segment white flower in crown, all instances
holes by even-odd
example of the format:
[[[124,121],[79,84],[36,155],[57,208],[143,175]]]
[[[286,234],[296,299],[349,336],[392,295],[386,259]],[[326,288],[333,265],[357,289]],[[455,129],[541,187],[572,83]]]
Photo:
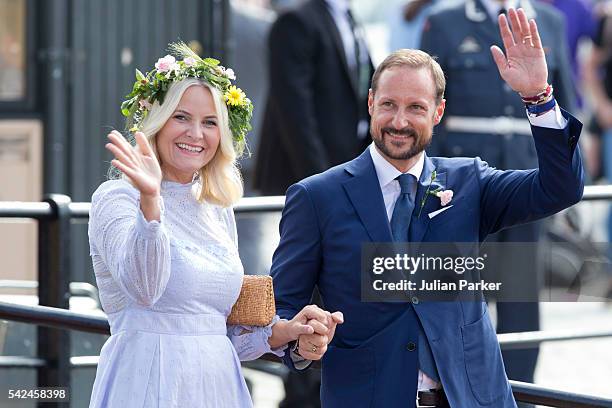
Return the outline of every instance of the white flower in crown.
[[[453,198],[453,194],[454,194],[452,190],[442,190],[437,192],[436,191],[436,196],[440,198],[441,206],[445,206],[449,204]]]
[[[228,68],[229,69],[225,69],[225,74],[228,79],[232,80],[236,80],[236,77],[234,71],[232,69]]]
[[[197,62],[194,57],[187,57],[183,59],[184,64],[189,67],[195,66]]]

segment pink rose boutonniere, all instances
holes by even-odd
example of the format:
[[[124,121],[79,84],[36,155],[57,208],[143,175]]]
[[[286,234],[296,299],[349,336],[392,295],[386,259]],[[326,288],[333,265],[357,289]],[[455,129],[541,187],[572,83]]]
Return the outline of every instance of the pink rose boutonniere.
[[[451,190],[443,190],[435,192],[436,196],[440,198],[441,206],[445,206],[449,204],[451,201],[453,197],[453,191]]]

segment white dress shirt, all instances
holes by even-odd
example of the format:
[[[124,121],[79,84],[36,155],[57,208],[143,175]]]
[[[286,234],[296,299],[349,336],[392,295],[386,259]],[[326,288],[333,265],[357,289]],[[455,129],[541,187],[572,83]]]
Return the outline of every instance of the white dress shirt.
[[[355,47],[355,37],[352,30],[347,16],[347,12],[349,9],[349,0],[325,0],[330,9],[332,17],[340,34],[342,41],[348,66],[352,69],[357,66]],[[367,52],[363,49],[364,45],[360,39],[357,40],[360,42],[360,55],[362,60],[361,63],[367,63]]]
[[[325,0],[330,10],[332,17],[339,32],[342,42],[348,67],[352,70],[356,69],[358,65],[356,59],[355,45],[357,40],[360,51],[359,53],[360,61],[359,65],[366,66],[370,63],[368,50],[365,41],[365,35],[359,26],[355,28],[355,35],[353,32],[346,13],[349,9],[349,0]],[[363,119],[358,122],[356,131],[359,139],[365,139],[368,135],[368,121]]]
[[[355,49],[355,42],[353,33],[351,29],[349,21],[346,15],[349,8],[349,4],[348,0],[325,0],[331,12],[332,17],[340,34],[342,41],[346,59],[349,67],[353,68],[357,65]]]

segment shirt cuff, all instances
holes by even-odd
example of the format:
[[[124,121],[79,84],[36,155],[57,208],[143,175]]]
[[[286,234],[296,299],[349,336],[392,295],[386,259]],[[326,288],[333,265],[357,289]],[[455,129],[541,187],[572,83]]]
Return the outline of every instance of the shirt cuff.
[[[290,352],[290,357],[296,370],[304,370],[308,368],[311,364],[313,360],[309,360],[305,359],[292,350]]]
[[[539,116],[529,114],[526,110],[528,119],[532,126],[547,128],[558,129],[564,129],[568,123],[567,119],[563,116],[559,107],[557,103],[556,103],[553,109]]]

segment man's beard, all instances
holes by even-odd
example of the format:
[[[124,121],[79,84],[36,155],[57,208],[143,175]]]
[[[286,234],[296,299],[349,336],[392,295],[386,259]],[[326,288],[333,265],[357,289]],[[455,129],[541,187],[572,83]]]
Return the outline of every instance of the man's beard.
[[[424,135],[419,135],[414,129],[410,128],[397,129],[389,127],[385,127],[380,130],[380,137],[373,137],[374,144],[384,155],[393,160],[407,160],[416,156],[425,150],[431,142],[431,137],[424,137]],[[388,143],[394,145],[393,141],[388,141],[385,144],[385,138],[387,133],[412,137],[413,143],[407,150],[393,150],[386,144]]]

